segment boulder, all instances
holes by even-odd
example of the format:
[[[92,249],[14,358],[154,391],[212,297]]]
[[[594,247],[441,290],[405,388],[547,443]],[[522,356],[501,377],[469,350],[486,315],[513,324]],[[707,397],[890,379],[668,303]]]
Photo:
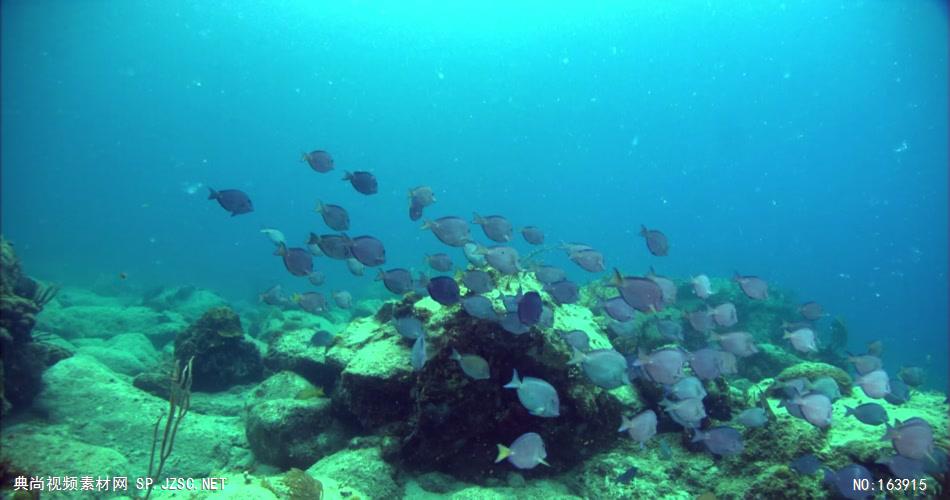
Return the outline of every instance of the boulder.
[[[240,319],[234,311],[226,307],[209,309],[203,316],[175,338],[175,358],[183,363],[193,357],[193,389],[197,391],[221,391],[234,385],[252,383],[262,379],[263,365],[259,350],[254,344],[244,339],[244,335]]]
[[[331,479],[340,490],[349,490],[349,498],[360,498],[383,499],[402,498],[402,487],[396,482],[396,472],[393,466],[383,460],[380,448],[374,448],[347,449],[339,451],[322,459],[306,470],[307,474],[318,480]]]
[[[306,468],[321,458],[343,446],[346,441],[338,425],[332,420],[330,399],[311,397],[304,399],[278,399],[261,402],[251,407],[248,411],[245,430],[247,439],[256,457],[259,461],[285,469],[291,467]]]

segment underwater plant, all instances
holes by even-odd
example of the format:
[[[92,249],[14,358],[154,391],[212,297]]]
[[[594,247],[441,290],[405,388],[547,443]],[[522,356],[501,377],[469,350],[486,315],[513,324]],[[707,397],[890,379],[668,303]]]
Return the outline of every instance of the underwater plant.
[[[166,461],[170,456],[173,450],[174,441],[181,422],[189,410],[190,405],[193,357],[188,359],[188,363],[179,372],[179,362],[176,360],[174,369],[172,373],[168,413],[165,417],[165,425],[161,445],[158,464],[154,471],[156,446],[158,442],[158,430],[164,415],[159,415],[155,422],[147,477],[150,479],[144,498],[149,498],[153,488],[161,473]]]

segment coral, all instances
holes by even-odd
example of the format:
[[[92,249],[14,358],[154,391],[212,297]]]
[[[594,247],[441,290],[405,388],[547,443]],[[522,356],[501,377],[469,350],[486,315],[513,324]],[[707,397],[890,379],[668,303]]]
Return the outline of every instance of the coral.
[[[291,468],[285,475],[281,482],[289,489],[287,498],[291,500],[320,500],[323,495],[323,486],[319,481],[310,476],[305,472],[296,468]]]
[[[175,338],[175,358],[179,360],[194,358],[194,389],[204,391],[221,391],[233,385],[259,381],[263,374],[263,365],[258,347],[245,340],[239,317],[229,307],[211,308],[197,321]]]
[[[839,367],[825,363],[817,362],[802,362],[784,369],[775,378],[779,381],[783,381],[803,377],[813,381],[818,378],[826,376],[833,378],[838,384],[842,394],[846,395],[851,393],[852,383],[852,379],[850,375]]]

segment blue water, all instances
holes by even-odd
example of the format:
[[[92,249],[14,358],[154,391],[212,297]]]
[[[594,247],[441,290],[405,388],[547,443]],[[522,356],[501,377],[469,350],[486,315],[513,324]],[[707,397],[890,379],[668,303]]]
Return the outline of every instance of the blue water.
[[[124,287],[194,283],[236,300],[249,300],[273,282],[301,291],[307,283],[289,276],[259,228],[280,227],[292,242],[302,241],[309,231],[328,232],[313,209],[317,197],[350,209],[354,235],[372,234],[386,242],[388,266],[422,267],[422,255],[446,249],[406,217],[407,188],[429,183],[440,198],[426,216],[504,214],[517,225],[541,225],[551,241],[582,241],[605,251],[609,266],[640,274],[650,266],[668,276],[757,274],[846,319],[855,352],[874,339],[885,340],[885,366],[925,365],[935,388],[946,384],[948,321],[947,259],[948,15],[944,2],[642,2],[442,6],[442,2],[386,3],[6,1],[2,20],[2,230],[15,244],[31,275],[73,285],[116,284],[120,271],[128,274]],[[243,189],[254,199],[255,213],[232,218],[206,196],[206,187]],[[339,262],[316,261],[330,275],[325,289],[352,289],[357,295],[380,293],[370,275],[353,279]],[[364,197],[339,179],[346,169],[371,169],[380,180],[380,194]],[[637,233],[641,223],[664,230],[673,245],[668,258],[651,257]],[[298,161],[301,150],[326,149],[336,157],[337,170],[321,176]],[[557,251],[548,260],[569,265]]]

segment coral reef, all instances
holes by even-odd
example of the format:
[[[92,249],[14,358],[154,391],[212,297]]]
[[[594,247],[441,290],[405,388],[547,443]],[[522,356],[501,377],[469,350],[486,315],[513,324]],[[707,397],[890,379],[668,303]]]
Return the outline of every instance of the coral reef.
[[[37,321],[37,316],[56,294],[59,287],[45,285],[29,277],[23,272],[12,245],[0,236],[0,352],[2,356],[0,367],[0,416],[11,411],[28,407],[42,388],[42,373],[49,366],[69,356],[69,352],[58,346],[35,341],[32,332]]]
[[[174,353],[176,359],[186,361],[194,357],[194,389],[200,391],[222,391],[233,385],[260,381],[263,375],[263,364],[259,350],[254,344],[245,340],[240,318],[233,310],[227,307],[217,307],[209,310],[187,329],[176,337]]]

